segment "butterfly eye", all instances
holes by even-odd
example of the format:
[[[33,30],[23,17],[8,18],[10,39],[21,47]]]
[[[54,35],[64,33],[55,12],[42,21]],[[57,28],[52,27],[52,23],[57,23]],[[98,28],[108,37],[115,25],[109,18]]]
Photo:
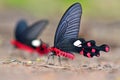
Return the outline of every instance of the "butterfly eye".
[[[73,45],[78,47],[82,47],[81,43],[82,44],[83,43],[79,40],[78,40],[74,42]]]
[[[33,46],[36,47],[40,46],[41,45],[41,41],[39,40],[33,40],[32,43]]]

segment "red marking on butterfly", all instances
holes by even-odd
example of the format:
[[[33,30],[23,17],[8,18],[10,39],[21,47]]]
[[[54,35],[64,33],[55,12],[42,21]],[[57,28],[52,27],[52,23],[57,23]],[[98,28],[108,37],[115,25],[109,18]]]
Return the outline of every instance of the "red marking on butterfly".
[[[49,49],[51,50],[49,51],[56,52],[54,53],[58,56],[61,56],[72,59],[73,60],[75,56],[72,54],[68,52],[65,52],[57,48],[53,47]]]
[[[13,45],[22,50],[28,51],[28,52],[32,53],[36,50],[34,48],[30,47],[29,46],[22,43],[16,40],[12,40],[11,43]]]
[[[97,51],[93,48],[92,47],[92,52],[95,53]]]
[[[81,50],[80,53],[82,56],[84,54],[83,50]]]
[[[48,54],[50,50],[48,49],[47,45],[43,43],[42,45],[36,48],[33,48],[20,42],[16,40],[12,40],[11,43],[13,45],[22,50],[24,50],[30,53],[32,53],[36,51],[37,53],[38,51],[38,54],[42,56],[43,55]]]
[[[107,52],[109,51],[109,47],[107,45],[105,48],[106,53]]]
[[[40,45],[42,46],[37,47],[36,50],[40,56],[45,55],[47,55],[50,51],[48,47],[44,42],[43,44]]]
[[[87,57],[90,58],[91,58],[90,53],[87,53]]]
[[[91,43],[89,41],[87,44],[88,47],[91,47]]]

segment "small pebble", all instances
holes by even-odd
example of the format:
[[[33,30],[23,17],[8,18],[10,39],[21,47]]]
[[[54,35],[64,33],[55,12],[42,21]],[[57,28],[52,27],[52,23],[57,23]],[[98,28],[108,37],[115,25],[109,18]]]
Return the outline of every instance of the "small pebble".
[[[16,59],[12,59],[11,62],[16,62],[17,60]]]
[[[4,61],[1,63],[6,64],[10,64],[12,62],[10,61]]]
[[[32,61],[28,61],[27,64],[32,64],[33,62]]]
[[[21,63],[26,66],[30,66],[34,63],[32,61],[28,61],[27,62],[23,62]]]
[[[109,67],[109,69],[113,67],[109,64],[106,64],[102,67],[108,69]]]
[[[88,67],[88,65],[84,65],[86,64],[82,65],[82,67]]]
[[[37,62],[41,62],[41,59],[39,58],[36,59]]]

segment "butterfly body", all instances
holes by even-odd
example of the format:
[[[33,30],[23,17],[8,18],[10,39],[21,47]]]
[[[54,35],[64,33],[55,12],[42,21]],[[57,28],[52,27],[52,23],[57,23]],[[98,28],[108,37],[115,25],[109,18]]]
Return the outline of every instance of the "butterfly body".
[[[37,22],[30,26],[28,26],[25,20],[20,20],[17,25],[15,29],[15,39],[11,41],[12,45],[13,45],[17,48],[22,50],[27,51],[31,53],[36,52],[34,51],[40,52],[40,50],[38,50],[42,47],[46,49],[42,49],[43,51],[47,49],[47,45],[46,47],[43,47],[43,42],[44,41],[40,40],[37,39],[38,35],[42,33],[43,29],[45,29],[45,28],[48,23],[48,21],[46,20],[41,20]],[[40,54],[42,54],[41,52]]]
[[[86,40],[82,38],[78,38],[79,34],[80,26],[80,22],[82,14],[82,8],[80,3],[76,3],[74,4],[68,8],[62,17],[56,31],[54,41],[54,47],[53,47],[49,50],[54,53],[50,55],[54,56],[54,55],[61,57],[65,57],[70,59],[74,59],[74,57],[75,57],[73,53],[78,53],[87,57],[90,58],[94,56],[95,56],[99,57],[100,55],[100,51],[108,52],[109,50],[109,46],[105,44],[104,44],[100,46],[96,46],[96,42],[94,40],[84,41]]]

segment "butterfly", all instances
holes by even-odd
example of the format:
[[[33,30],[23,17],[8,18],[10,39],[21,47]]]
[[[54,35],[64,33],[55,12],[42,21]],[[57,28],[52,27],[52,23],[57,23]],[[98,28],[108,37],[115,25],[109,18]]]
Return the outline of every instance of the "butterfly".
[[[101,46],[96,46],[96,42],[93,40],[86,41],[84,40],[86,39],[77,37],[79,36],[80,24],[82,13],[82,8],[80,3],[74,3],[73,5],[69,7],[62,17],[57,28],[55,35],[54,42],[54,46],[50,49],[52,53],[48,56],[48,61],[50,56],[58,56],[59,58],[59,62],[61,63],[60,57],[65,57],[70,59],[74,59],[75,57],[76,56],[72,53],[78,53],[83,55],[89,58],[93,57],[94,56],[100,56],[100,51],[103,51],[108,52],[109,50],[109,46],[105,44],[99,45]]]
[[[35,52],[35,51],[39,53],[40,55],[48,53],[47,46],[48,45],[44,43],[41,39],[39,41],[37,38],[42,32],[46,27],[48,23],[48,20],[42,20],[38,21],[33,24],[29,26],[28,25],[26,21],[25,20],[22,20],[18,21],[18,22],[14,31],[15,37],[15,39],[11,41],[11,44],[18,49],[20,49],[28,52],[31,53]]]

